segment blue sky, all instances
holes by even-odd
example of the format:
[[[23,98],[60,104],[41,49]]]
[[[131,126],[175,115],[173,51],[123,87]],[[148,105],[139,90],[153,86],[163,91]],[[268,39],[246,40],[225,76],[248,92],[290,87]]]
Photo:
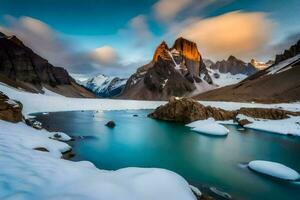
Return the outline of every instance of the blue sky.
[[[133,72],[137,67],[150,61],[155,48],[162,40],[166,40],[170,46],[178,36],[183,36],[196,42],[203,57],[215,60],[225,59],[232,54],[246,61],[253,57],[265,61],[274,57],[274,53],[279,53],[282,49],[287,47],[298,38],[300,31],[300,1],[295,0],[165,0],[47,0],[1,0],[0,13],[0,30],[8,34],[16,34],[30,47],[54,64],[66,67],[69,71],[77,73],[105,73],[110,75],[127,76]]]

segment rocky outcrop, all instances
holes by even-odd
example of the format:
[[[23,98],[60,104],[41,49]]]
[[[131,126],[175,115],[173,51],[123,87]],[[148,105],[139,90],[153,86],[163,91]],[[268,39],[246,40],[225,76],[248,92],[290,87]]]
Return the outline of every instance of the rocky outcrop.
[[[298,40],[298,42],[294,45],[292,45],[289,49],[284,51],[282,54],[276,55],[275,62],[275,64],[277,64],[282,61],[290,58],[295,56],[300,53],[300,40]]]
[[[16,123],[16,122],[20,122],[22,119],[22,105],[21,103],[10,99],[5,95],[1,92],[0,93],[0,119],[3,120]]]
[[[253,118],[257,118],[274,120],[285,119],[289,117],[289,115],[296,116],[300,114],[296,112],[294,112],[278,109],[274,109],[258,108],[242,108],[238,110],[238,114],[242,114]]]
[[[246,63],[241,60],[240,60],[233,56],[229,56],[227,60],[218,61],[210,66],[211,69],[215,70],[219,70],[220,73],[231,73],[232,75],[239,74],[251,75],[258,71],[251,63]]]
[[[178,99],[174,97],[171,97],[168,103],[159,107],[155,109],[156,110],[148,115],[148,116],[155,119],[178,122],[189,123],[193,121],[199,120],[203,120],[212,117],[217,120],[228,120],[233,119],[237,112],[231,111],[227,111],[219,108],[209,107],[211,106],[206,107],[194,100],[189,98],[184,98]]]
[[[197,89],[197,85],[203,84],[207,86],[201,88],[209,88],[209,85],[212,84],[212,80],[209,75],[200,53],[199,52],[196,43],[190,41],[183,38],[178,38],[175,42],[172,48],[169,48],[167,44],[163,41],[156,49],[153,58],[151,62],[137,69],[137,72],[132,75],[128,80],[124,89],[118,98],[135,99],[160,100],[167,100],[171,95],[180,96],[184,96],[190,94]]]
[[[64,89],[59,86],[67,86],[69,90],[73,91],[72,95],[65,95],[68,96],[75,96],[76,91],[79,96],[94,96],[89,92],[82,88],[78,89],[79,85],[76,84],[74,80],[70,77],[68,73],[65,69],[60,67],[56,67],[52,65],[45,59],[34,53],[31,49],[24,45],[22,41],[15,36],[2,36],[0,39],[0,81],[15,87],[20,87],[26,90],[33,92],[38,92],[43,93],[42,87],[46,87],[51,90],[60,92]],[[58,86],[61,89],[57,89]]]
[[[168,103],[159,107],[155,109],[155,111],[147,115],[152,118],[157,119],[176,122],[189,123],[198,120],[204,120],[209,118],[213,118],[216,120],[224,121],[225,120],[236,120],[236,116],[240,114],[250,117],[255,118],[276,120],[288,118],[290,116],[288,115],[299,116],[300,112],[294,112],[277,109],[253,108],[241,108],[235,111],[230,111],[222,109],[209,106],[205,106],[194,100],[190,98],[179,98],[171,97]],[[241,120],[239,123],[242,125],[248,124],[250,122]]]

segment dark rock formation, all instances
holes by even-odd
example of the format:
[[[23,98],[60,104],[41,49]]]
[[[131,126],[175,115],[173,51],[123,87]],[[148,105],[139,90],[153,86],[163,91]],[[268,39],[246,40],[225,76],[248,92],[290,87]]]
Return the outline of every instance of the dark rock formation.
[[[276,64],[282,61],[290,58],[295,56],[300,53],[300,40],[298,40],[298,41],[295,45],[291,46],[288,50],[285,50],[282,54],[278,55],[277,54],[275,60],[275,64]]]
[[[46,87],[54,91],[63,92],[63,86],[65,86],[65,90],[66,96],[93,96],[92,94],[79,86],[75,82],[69,75],[65,69],[60,67],[56,67],[52,65],[45,59],[41,57],[35,53],[29,48],[22,43],[16,36],[0,36],[0,81],[11,85],[15,87],[20,87],[26,90],[33,92],[38,92],[43,93],[42,88]],[[67,95],[67,90],[73,90],[68,93]]]
[[[105,124],[105,125],[110,128],[114,128],[116,125],[114,121],[110,121]]]
[[[255,118],[268,119],[273,120],[284,119],[289,118],[289,115],[296,116],[300,115],[298,114],[300,113],[283,110],[277,109],[255,108],[241,108],[238,110],[238,114],[241,114]]]
[[[236,112],[232,111],[228,111],[218,108],[216,108],[208,106],[206,107],[196,101],[192,99],[188,98],[177,99],[172,97],[166,105],[163,105],[155,109],[156,110],[148,115],[148,116],[152,118],[157,119],[169,121],[180,122],[187,123],[198,120],[203,120],[212,117],[217,120],[228,120],[233,119],[236,114]]]
[[[210,68],[215,70],[219,70],[220,73],[230,73],[234,75],[236,74],[240,74],[251,75],[258,71],[254,66],[249,63],[246,63],[241,60],[238,59],[233,56],[229,56],[227,60],[218,61],[210,66]]]
[[[236,115],[241,114],[254,118],[269,119],[275,120],[288,118],[290,116],[288,115],[299,116],[300,112],[294,112],[277,109],[253,108],[241,108],[235,111],[229,111],[209,106],[205,106],[194,100],[190,98],[184,98],[178,99],[174,97],[171,97],[168,103],[159,107],[155,109],[156,110],[148,115],[148,116],[155,119],[178,122],[189,123],[193,121],[200,120],[204,120],[212,117],[216,120],[221,120],[219,121],[228,120],[236,120]],[[250,123],[248,120],[239,120],[240,125],[244,125]]]
[[[49,150],[44,147],[37,147],[33,149],[35,150],[45,152],[49,152]]]
[[[20,102],[9,99],[8,97],[1,92],[0,93],[0,119],[11,122],[20,122],[22,119],[22,105]]]
[[[169,48],[167,44],[163,42],[159,45],[155,51],[153,58],[151,62],[137,69],[137,72],[129,78],[124,89],[119,98],[139,99],[156,100],[167,100],[171,95],[182,96],[189,94],[196,89],[195,84],[205,81],[210,84],[213,82],[209,75],[205,65],[195,43],[183,38],[178,38],[175,42],[172,48]]]

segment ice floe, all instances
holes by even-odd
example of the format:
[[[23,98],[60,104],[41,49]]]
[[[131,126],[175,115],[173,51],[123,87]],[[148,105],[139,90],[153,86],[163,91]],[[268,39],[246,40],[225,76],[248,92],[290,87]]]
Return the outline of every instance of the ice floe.
[[[252,161],[248,164],[249,168],[260,173],[264,174],[281,179],[288,180],[296,180],[300,178],[300,176],[298,172],[282,164],[275,162],[260,160],[254,160],[256,161]]]
[[[201,120],[195,121],[191,123],[185,125],[192,128],[191,130],[206,134],[211,135],[220,136],[224,136],[228,134],[229,132],[229,130],[227,128],[220,124],[216,122],[213,118],[210,118],[206,120]]]

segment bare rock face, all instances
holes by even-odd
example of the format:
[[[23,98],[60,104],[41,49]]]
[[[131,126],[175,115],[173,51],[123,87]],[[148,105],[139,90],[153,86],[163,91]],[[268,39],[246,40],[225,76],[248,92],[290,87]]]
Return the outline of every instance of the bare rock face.
[[[15,122],[20,122],[22,119],[22,105],[21,103],[10,99],[5,95],[1,92],[0,93],[0,119],[7,121],[17,123]]]
[[[156,49],[153,56],[153,60],[154,62],[158,61],[158,59],[159,57],[165,60],[171,60],[169,53],[168,54],[169,49],[168,45],[167,45],[164,40]]]
[[[258,71],[257,70],[252,64],[243,62],[243,61],[238,59],[233,56],[229,56],[227,60],[218,61],[210,66],[210,68],[215,70],[219,70],[220,73],[230,73],[234,75],[236,74],[240,74],[251,75]]]
[[[298,42],[294,45],[291,46],[290,49],[284,51],[282,54],[276,55],[275,61],[275,65],[276,64],[282,61],[290,58],[295,56],[300,53],[300,40],[298,40]]]
[[[81,96],[91,97],[95,95],[93,95],[82,87],[77,84],[64,68],[58,67],[53,66],[45,59],[41,57],[31,50],[31,49],[24,45],[22,41],[15,36],[7,36],[3,34],[0,34],[0,81],[10,85],[14,87],[20,87],[26,90],[33,92],[38,92],[43,93],[42,89],[45,85],[45,87],[50,88],[54,91],[67,96]]]
[[[199,120],[203,120],[212,117],[217,120],[228,120],[233,119],[237,112],[233,111],[227,111],[222,109],[211,107],[210,106],[206,107],[198,102],[192,99],[188,98],[177,99],[173,97],[172,97],[168,103],[157,108],[156,109],[155,111],[148,115],[149,117],[162,120],[178,122],[189,123],[193,121]]]
[[[172,48],[169,48],[167,44],[163,41],[156,49],[153,58],[151,62],[137,69],[137,72],[132,75],[128,80],[124,89],[119,97],[120,98],[136,99],[159,100],[167,100],[171,95],[180,96],[184,96],[191,93],[196,88],[195,84],[205,81],[209,84],[212,84],[212,80],[208,73],[207,69],[199,52],[196,43],[190,41],[183,38],[178,38],[175,42]]]
[[[225,120],[236,120],[236,115],[241,114],[254,118],[267,119],[275,120],[284,119],[289,117],[289,115],[299,116],[300,114],[299,112],[293,112],[277,109],[253,108],[240,108],[239,110],[233,111],[224,110],[222,109],[209,106],[205,106],[194,100],[190,98],[181,98],[171,97],[168,103],[159,107],[155,109],[155,111],[147,115],[152,118],[157,119],[168,121],[180,122],[185,123],[189,123],[198,120],[204,120],[209,118],[213,118],[216,120],[224,121]],[[241,125],[245,125],[251,123],[247,120],[240,120],[239,123]]]

